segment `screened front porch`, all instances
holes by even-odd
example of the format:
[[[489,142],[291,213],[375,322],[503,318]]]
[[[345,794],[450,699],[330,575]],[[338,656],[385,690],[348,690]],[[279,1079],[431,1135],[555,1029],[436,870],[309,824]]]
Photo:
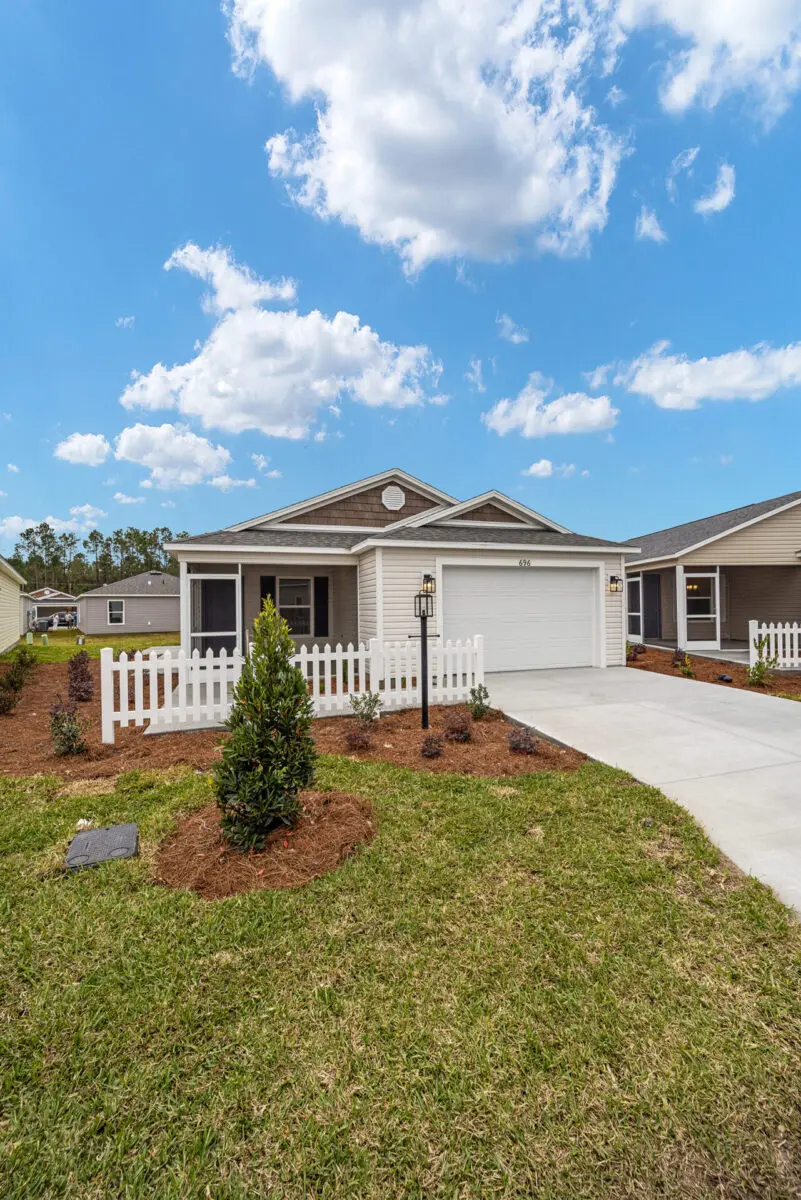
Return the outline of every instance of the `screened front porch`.
[[[236,571],[224,564],[188,564],[182,586],[181,645],[188,654],[197,649],[204,655],[210,648],[215,655],[223,649],[230,653],[237,647],[246,652],[249,646],[253,624],[266,597],[271,598],[288,625],[298,648],[317,644],[358,642],[358,612],[357,567],[315,564],[306,567],[295,564],[237,564]]]
[[[729,652],[737,662],[742,655],[747,661],[749,620],[770,623],[801,621],[801,567],[776,565],[685,566],[678,565],[632,573],[627,576],[627,635],[629,640],[668,647],[680,647],[691,652]]]

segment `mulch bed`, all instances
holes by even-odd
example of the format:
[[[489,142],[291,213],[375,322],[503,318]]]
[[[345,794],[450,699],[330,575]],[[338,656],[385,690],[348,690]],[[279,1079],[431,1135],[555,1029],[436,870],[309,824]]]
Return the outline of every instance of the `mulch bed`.
[[[356,725],[352,717],[330,717],[315,723],[314,737],[321,753],[344,754],[358,761],[384,762],[420,770],[492,777],[521,775],[545,771],[569,771],[577,769],[588,760],[578,751],[561,747],[543,738],[537,738],[537,749],[534,755],[511,753],[506,737],[515,726],[499,712],[492,710],[482,721],[473,721],[470,743],[444,742],[440,758],[429,759],[421,757],[421,745],[426,734],[421,730],[419,709],[382,715],[372,734],[373,747],[368,750],[352,753],[345,745],[346,733]],[[451,706],[431,708],[429,733],[442,735],[448,715],[458,710]]]
[[[157,881],[172,888],[193,890],[206,899],[220,899],[253,890],[295,888],[334,870],[360,846],[370,841],[375,835],[375,825],[371,806],[365,799],[344,793],[308,791],[301,793],[302,817],[292,829],[278,829],[271,834],[264,851],[244,854],[233,849],[223,839],[217,806],[210,805],[186,817],[162,846],[156,857],[155,872]]]
[[[78,705],[79,716],[86,721],[87,754],[66,758],[53,756],[49,733],[49,710],[58,695],[67,698],[67,663],[40,663],[29,677],[13,715],[0,715],[0,775],[54,774],[69,779],[110,777],[133,769],[160,769],[181,764],[206,771],[219,756],[221,734],[219,729],[145,736],[143,727],[116,728],[114,746],[104,745],[101,740],[99,661],[92,660],[91,667],[95,688],[94,700]],[[313,733],[320,753],[347,755],[358,760],[387,762],[420,770],[490,776],[519,775],[551,770],[568,771],[577,769],[587,758],[539,737],[535,756],[512,754],[506,740],[513,725],[496,711],[472,726],[472,741],[466,744],[446,742],[440,759],[424,759],[419,752],[423,738],[419,709],[383,715],[378,723],[371,750],[353,754],[345,747],[345,733],[355,726],[353,717],[322,718],[314,723]],[[442,733],[447,713],[453,712],[453,707],[434,707],[430,715],[431,732]]]
[[[774,672],[763,687],[751,687],[746,680],[746,668],[739,664],[690,655],[691,666],[698,680],[730,688],[741,688],[760,694],[778,694],[801,695],[801,674]],[[636,661],[628,661],[627,666],[633,669],[682,677],[680,668],[672,665],[672,652],[648,648]],[[732,683],[723,683],[718,678],[722,673],[732,677]]]

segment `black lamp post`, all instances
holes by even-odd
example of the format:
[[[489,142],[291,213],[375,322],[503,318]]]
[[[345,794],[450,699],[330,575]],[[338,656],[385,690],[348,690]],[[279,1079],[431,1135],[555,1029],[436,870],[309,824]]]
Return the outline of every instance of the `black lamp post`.
[[[426,731],[429,727],[428,686],[428,619],[434,615],[434,604],[435,582],[433,575],[425,574],[423,578],[421,589],[414,597],[414,607],[415,617],[419,619],[421,628],[420,634],[421,644],[420,672],[421,676],[420,684],[421,692],[421,728]]]

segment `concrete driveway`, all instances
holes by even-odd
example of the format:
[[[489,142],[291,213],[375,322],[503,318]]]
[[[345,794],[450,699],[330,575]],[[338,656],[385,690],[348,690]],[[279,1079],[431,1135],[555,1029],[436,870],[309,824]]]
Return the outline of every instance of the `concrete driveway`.
[[[601,761],[626,770],[643,782],[657,787],[691,811],[722,851],[743,869],[774,888],[783,901],[801,912],[801,703],[627,668],[554,670],[491,674],[486,679],[493,704],[514,718]]]

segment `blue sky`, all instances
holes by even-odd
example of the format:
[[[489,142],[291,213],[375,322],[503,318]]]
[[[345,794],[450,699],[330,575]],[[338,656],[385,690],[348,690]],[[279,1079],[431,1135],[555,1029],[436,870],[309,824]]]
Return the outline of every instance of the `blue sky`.
[[[0,551],[9,552],[20,524],[53,516],[62,529],[164,524],[197,532],[237,521],[396,464],[463,498],[495,486],[574,529],[609,537],[629,536],[801,487],[797,470],[801,376],[801,240],[798,235],[801,56],[801,4],[793,0],[614,0],[594,7],[488,0],[465,6],[430,0],[237,0],[224,11],[214,2],[24,0],[0,13]]]

